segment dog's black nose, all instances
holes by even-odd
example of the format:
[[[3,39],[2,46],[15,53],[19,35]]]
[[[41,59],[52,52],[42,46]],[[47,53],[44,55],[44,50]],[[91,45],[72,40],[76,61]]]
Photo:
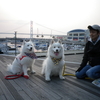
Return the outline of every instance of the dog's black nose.
[[[58,52],[58,49],[55,51]]]
[[[32,50],[32,47],[29,49]]]

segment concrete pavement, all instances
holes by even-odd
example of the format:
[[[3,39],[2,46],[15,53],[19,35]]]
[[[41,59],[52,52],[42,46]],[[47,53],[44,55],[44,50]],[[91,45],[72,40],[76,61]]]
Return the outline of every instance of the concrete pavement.
[[[68,50],[63,53],[66,55],[79,54],[83,54],[85,52],[82,50]],[[45,57],[47,54],[47,52],[36,52],[36,55],[39,57]]]

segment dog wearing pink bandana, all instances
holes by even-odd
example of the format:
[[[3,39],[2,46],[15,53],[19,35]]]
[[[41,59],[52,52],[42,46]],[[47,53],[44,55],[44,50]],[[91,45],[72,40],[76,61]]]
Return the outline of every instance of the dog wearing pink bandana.
[[[60,40],[59,39],[56,43],[54,40],[52,40],[50,45],[48,49],[47,56],[47,57],[44,61],[42,66],[42,70],[41,75],[42,73],[45,77],[45,80],[48,81],[52,80],[49,78],[52,76],[59,76],[60,79],[65,79],[62,75],[62,70],[65,63],[64,58],[64,49],[62,44]]]
[[[32,73],[36,72],[33,70],[33,65],[34,59],[36,59],[37,58],[34,52],[34,47],[32,41],[31,40],[27,42],[25,40],[23,43],[21,51],[19,55],[17,55],[12,63],[13,64],[8,65],[7,69],[8,71],[14,73],[12,74],[17,74],[18,75],[23,73],[23,75],[27,80],[29,77],[29,76],[27,72],[27,69],[30,68],[30,72]]]

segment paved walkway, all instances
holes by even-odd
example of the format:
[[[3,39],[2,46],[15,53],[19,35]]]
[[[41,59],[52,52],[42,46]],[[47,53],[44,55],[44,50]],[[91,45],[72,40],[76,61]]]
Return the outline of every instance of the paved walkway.
[[[64,51],[64,54],[67,55],[79,54],[83,54],[84,51],[82,50],[67,50],[69,51]],[[45,57],[47,54],[47,52],[36,52],[36,55],[39,57]],[[15,58],[15,55],[10,55],[4,54],[0,54],[1,55],[10,56],[14,56]]]
[[[64,51],[64,54],[67,55],[77,54],[81,54],[85,51],[81,50],[73,50],[75,51],[71,50],[67,50],[69,51]],[[46,56],[47,52],[40,53],[42,52],[38,53],[37,51],[36,55],[39,57],[43,57]]]

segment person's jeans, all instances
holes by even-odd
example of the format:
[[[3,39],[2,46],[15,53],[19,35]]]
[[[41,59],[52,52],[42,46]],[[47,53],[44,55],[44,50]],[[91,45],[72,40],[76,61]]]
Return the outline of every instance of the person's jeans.
[[[76,73],[76,77],[81,79],[87,77],[94,79],[100,78],[100,65],[97,65],[93,67],[89,66],[91,65],[86,65],[81,71],[77,72]]]

